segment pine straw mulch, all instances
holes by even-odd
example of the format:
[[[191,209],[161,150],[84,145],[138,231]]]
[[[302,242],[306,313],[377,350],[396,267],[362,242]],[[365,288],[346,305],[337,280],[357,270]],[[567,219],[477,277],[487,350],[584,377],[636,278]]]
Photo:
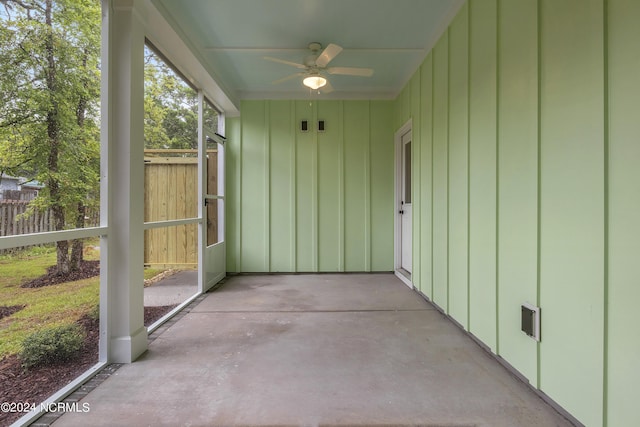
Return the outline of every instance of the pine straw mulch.
[[[85,260],[81,261],[77,270],[74,270],[67,274],[57,274],[55,265],[48,268],[46,274],[27,282],[21,285],[22,288],[36,288],[53,285],[85,279],[97,276],[100,274],[100,268],[99,261],[95,260],[90,261]]]
[[[25,308],[25,305],[15,305],[11,306],[0,306],[0,319],[7,317]]]
[[[84,343],[77,357],[73,361],[34,368],[25,370],[17,356],[13,355],[0,360],[0,403],[6,402],[38,404],[43,401],[98,362],[99,320],[85,315],[78,322],[84,330],[86,335]],[[170,306],[144,307],[144,322],[147,327],[173,309],[175,305]],[[0,425],[9,425],[25,414],[0,412]]]
[[[0,358],[0,403],[33,403],[37,405],[94,365],[98,362],[99,320],[85,315],[78,322],[85,332],[85,340],[76,358],[72,361],[33,368],[26,370],[22,367],[21,362],[16,355]],[[66,275],[58,275],[55,271],[55,266],[48,268],[47,273],[22,285],[23,288],[36,288],[95,277],[99,275],[100,271],[99,261],[82,261],[78,270]],[[168,306],[144,307],[144,325],[148,326],[155,322],[175,307],[175,305]],[[0,425],[9,425],[23,415],[22,413],[12,413],[0,412]],[[26,306],[0,306],[0,318],[8,317]]]

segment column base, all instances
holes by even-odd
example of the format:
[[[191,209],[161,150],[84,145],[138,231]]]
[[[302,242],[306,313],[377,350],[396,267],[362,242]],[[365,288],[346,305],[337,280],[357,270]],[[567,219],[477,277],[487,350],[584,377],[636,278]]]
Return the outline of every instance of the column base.
[[[130,336],[116,337],[112,337],[110,341],[110,348],[108,361],[112,363],[130,363],[134,361],[146,351],[148,347],[148,342],[147,329],[143,326]]]

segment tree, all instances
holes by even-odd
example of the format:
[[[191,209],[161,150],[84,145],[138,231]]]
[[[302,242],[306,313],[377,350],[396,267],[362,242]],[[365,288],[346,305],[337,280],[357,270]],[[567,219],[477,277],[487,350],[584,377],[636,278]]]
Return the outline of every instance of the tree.
[[[0,91],[4,104],[0,109],[0,152],[3,156],[0,165],[0,172],[23,175],[46,185],[34,202],[32,208],[47,208],[52,210],[55,230],[83,227],[87,206],[98,203],[96,196],[99,184],[99,133],[98,129],[100,26],[100,3],[94,0],[0,0],[3,10],[0,14]],[[57,245],[57,274],[66,274],[79,267],[82,256],[82,241],[73,241],[71,253],[68,241],[59,241]]]
[[[145,120],[144,131],[146,148],[183,149],[197,149],[198,109],[198,101],[197,92],[192,88],[151,50],[147,47],[145,51]],[[205,123],[210,127],[217,126],[217,112],[211,108],[205,108]]]
[[[150,148],[190,149],[197,147],[197,127],[198,123],[197,92],[189,86],[147,46],[145,53],[145,147]]]
[[[96,0],[0,0],[0,95],[4,101],[0,105],[0,173],[26,177],[46,185],[32,204],[32,209],[50,209],[53,214],[55,230],[83,227],[87,208],[99,204],[99,103],[100,3]],[[156,148],[197,148],[197,93],[148,49],[145,53],[145,146]],[[57,245],[57,273],[65,275],[78,267],[82,259],[82,241],[59,241]],[[206,122],[215,127],[217,116],[213,109],[206,109]]]

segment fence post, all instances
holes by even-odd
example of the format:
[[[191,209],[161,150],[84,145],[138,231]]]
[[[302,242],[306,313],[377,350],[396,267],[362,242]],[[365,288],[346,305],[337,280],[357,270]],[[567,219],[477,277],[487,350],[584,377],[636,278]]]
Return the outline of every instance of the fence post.
[[[5,225],[7,213],[6,215],[6,207],[3,202],[3,204],[0,204],[0,237],[5,235],[6,230]]]

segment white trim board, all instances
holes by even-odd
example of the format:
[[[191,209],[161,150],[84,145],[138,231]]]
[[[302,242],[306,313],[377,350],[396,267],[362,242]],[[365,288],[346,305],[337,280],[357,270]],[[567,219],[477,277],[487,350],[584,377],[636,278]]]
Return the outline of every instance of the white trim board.
[[[400,163],[402,160],[402,149],[401,145],[403,135],[412,130],[412,119],[410,119],[394,133],[394,273],[406,284],[413,289],[412,279],[399,272],[402,266],[401,257],[401,239],[402,227],[401,218],[399,212],[400,208],[398,204],[402,190],[402,181]]]

